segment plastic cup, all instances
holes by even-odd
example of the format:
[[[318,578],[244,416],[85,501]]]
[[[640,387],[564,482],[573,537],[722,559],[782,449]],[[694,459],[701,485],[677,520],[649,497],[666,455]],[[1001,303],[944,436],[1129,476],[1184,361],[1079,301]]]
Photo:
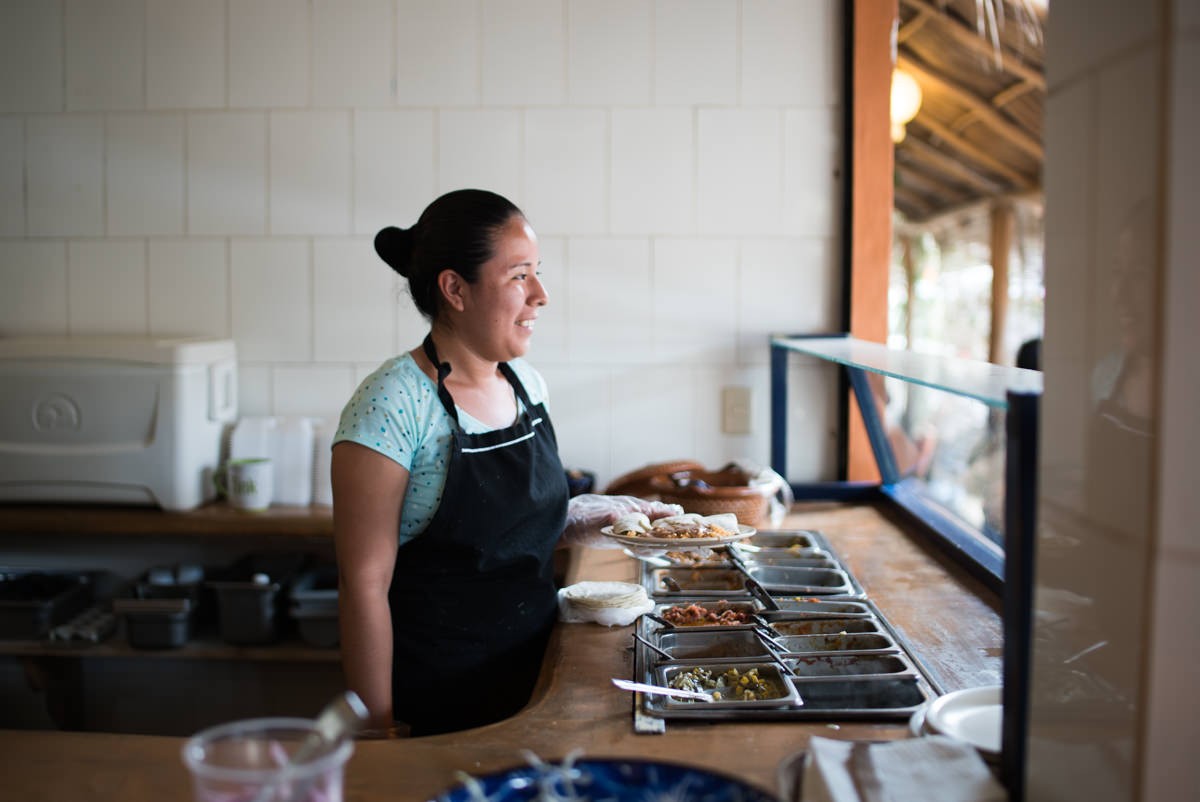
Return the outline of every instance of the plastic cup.
[[[323,746],[301,763],[289,765],[289,761],[308,735],[316,731],[313,720],[299,718],[259,718],[232,722],[203,730],[189,739],[183,747],[182,758],[192,776],[194,802],[342,802],[344,765],[355,748],[351,739]]]

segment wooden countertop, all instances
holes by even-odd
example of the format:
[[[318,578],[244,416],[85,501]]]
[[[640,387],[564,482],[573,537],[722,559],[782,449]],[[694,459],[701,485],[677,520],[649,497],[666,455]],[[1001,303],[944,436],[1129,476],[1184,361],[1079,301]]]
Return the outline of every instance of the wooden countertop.
[[[709,766],[775,793],[777,770],[784,759],[805,747],[810,736],[880,740],[907,737],[905,723],[849,722],[835,726],[822,722],[668,722],[664,735],[638,735],[632,729],[633,696],[612,687],[610,677],[629,677],[632,671],[631,628],[561,623],[554,633],[534,701],[513,719],[467,732],[413,739],[359,741],[346,771],[346,800],[353,802],[403,802],[427,800],[454,783],[455,771],[482,774],[523,763],[520,751],[528,748],[545,760],[559,760],[576,748],[591,758],[632,756]],[[805,504],[790,515],[783,528],[813,528],[822,531],[880,609],[946,690],[1000,682],[1002,636],[998,601],[981,586],[913,540],[900,523],[881,509],[865,505]],[[190,782],[180,757],[183,738],[89,733],[2,731],[0,735],[0,765],[5,766],[2,797],[23,800],[114,800],[140,802],[186,798]],[[572,565],[568,579],[635,579],[637,564],[617,550],[585,550]]]

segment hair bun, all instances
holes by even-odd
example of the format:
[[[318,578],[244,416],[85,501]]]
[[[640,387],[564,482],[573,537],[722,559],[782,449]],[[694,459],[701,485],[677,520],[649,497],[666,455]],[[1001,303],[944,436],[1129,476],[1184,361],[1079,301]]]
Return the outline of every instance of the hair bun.
[[[407,278],[412,252],[412,231],[392,226],[384,228],[377,233],[374,240],[374,247],[380,258],[394,270]]]

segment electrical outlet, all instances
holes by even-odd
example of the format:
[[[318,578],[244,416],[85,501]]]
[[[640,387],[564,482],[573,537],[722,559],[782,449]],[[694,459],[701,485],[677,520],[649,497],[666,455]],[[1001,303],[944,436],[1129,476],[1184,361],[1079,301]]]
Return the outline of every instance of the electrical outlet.
[[[747,435],[751,433],[751,391],[749,387],[739,386],[727,386],[722,389],[722,432],[726,434]]]

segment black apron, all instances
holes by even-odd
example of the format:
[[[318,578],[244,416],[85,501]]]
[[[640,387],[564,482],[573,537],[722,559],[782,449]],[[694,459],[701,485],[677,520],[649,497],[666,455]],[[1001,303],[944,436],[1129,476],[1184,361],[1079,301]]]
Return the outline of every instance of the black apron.
[[[540,670],[546,642],[557,612],[552,553],[565,525],[568,491],[552,425],[543,404],[532,405],[519,379],[505,362],[498,366],[525,407],[511,427],[475,435],[463,433],[453,399],[444,384],[451,367],[439,361],[430,336],[422,346],[438,372],[437,393],[452,422],[452,442],[446,482],[437,511],[425,532],[399,548],[389,595],[393,634],[393,703],[395,718],[410,725],[413,736],[455,731],[508,718],[527,703]]]

